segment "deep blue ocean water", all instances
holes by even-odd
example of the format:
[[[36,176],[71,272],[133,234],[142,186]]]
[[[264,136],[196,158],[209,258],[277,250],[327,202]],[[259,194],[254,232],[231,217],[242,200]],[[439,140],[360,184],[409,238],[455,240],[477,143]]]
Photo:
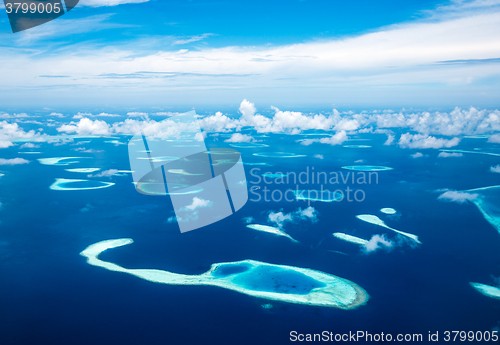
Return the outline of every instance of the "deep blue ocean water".
[[[471,281],[494,285],[494,277],[500,276],[500,234],[484,218],[472,203],[458,204],[438,201],[439,189],[463,190],[500,184],[500,174],[489,173],[489,167],[500,163],[500,157],[472,154],[456,158],[437,158],[438,150],[410,150],[384,145],[385,135],[363,134],[344,144],[372,146],[368,148],[349,148],[317,144],[303,146],[296,142],[301,136],[270,134],[260,139],[270,147],[238,148],[245,162],[267,162],[273,166],[245,166],[249,188],[255,185],[251,170],[259,167],[259,173],[302,172],[308,167],[319,171],[348,173],[341,166],[360,164],[387,166],[394,170],[378,172],[378,184],[350,186],[365,191],[366,198],[361,202],[310,203],[318,212],[318,222],[304,221],[285,223],[284,230],[301,243],[246,228],[243,218],[252,216],[257,224],[266,224],[269,211],[291,212],[308,206],[308,202],[268,202],[251,200],[236,214],[204,228],[181,234],[177,224],[166,222],[174,213],[169,197],[141,195],[135,191],[130,175],[88,179],[117,183],[109,188],[79,191],[55,191],[48,188],[57,178],[86,179],[86,174],[67,172],[66,168],[94,167],[123,170],[130,170],[126,145],[115,146],[98,137],[81,146],[40,143],[39,154],[21,154],[29,150],[13,147],[1,150],[1,158],[21,157],[31,161],[28,165],[0,166],[0,203],[0,344],[288,344],[290,331],[302,333],[365,331],[373,333],[423,333],[425,340],[429,331],[490,331],[500,324],[500,301],[483,296],[468,285]],[[186,274],[199,274],[208,270],[213,263],[250,259],[277,264],[315,269],[353,281],[368,292],[370,299],[366,305],[350,310],[304,306],[259,299],[221,288],[205,286],[176,286],[152,283],[133,276],[89,265],[79,253],[88,246],[99,241],[126,237],[133,238],[134,244],[104,252],[99,258],[130,268],[153,268]],[[382,234],[399,245],[392,250],[364,254],[358,246],[333,238],[333,232],[342,232],[367,239],[376,234]],[[413,246],[389,230],[355,219],[358,214],[375,214],[393,228],[418,235],[423,245]],[[500,145],[466,137],[456,149],[470,150],[479,149],[500,154]],[[40,165],[36,159],[66,156],[93,157],[67,166]],[[307,157],[287,158],[270,158],[253,156],[258,152],[293,152]],[[230,147],[220,139],[207,139],[208,147]],[[395,215],[384,215],[378,210],[390,206],[399,212]],[[71,151],[80,146],[103,152],[89,153]],[[267,188],[284,190],[292,186],[272,184]],[[298,189],[319,189],[320,185],[311,183]],[[418,151],[427,155],[416,160],[409,155]],[[125,144],[129,137],[120,137]],[[272,308],[262,308],[270,302]],[[345,185],[332,187],[345,189]]]

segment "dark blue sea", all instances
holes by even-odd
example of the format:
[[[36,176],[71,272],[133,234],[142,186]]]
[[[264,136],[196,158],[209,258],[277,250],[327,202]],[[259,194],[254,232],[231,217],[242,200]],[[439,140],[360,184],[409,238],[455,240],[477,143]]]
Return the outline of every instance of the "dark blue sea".
[[[66,345],[93,344],[289,344],[291,332],[311,334],[327,331],[335,334],[362,331],[388,334],[422,334],[425,344],[429,333],[439,332],[442,344],[444,331],[499,331],[500,300],[486,297],[471,287],[470,282],[496,285],[495,278],[500,276],[500,234],[482,215],[474,204],[438,201],[442,189],[463,190],[500,184],[500,174],[490,173],[489,168],[500,163],[500,157],[465,153],[462,157],[438,158],[438,150],[412,150],[383,145],[386,139],[384,134],[360,134],[341,145],[314,144],[305,146],[296,141],[306,135],[252,134],[269,147],[239,148],[244,163],[266,163],[270,165],[244,165],[249,187],[256,185],[284,192],[296,184],[257,183],[252,174],[300,172],[307,170],[348,173],[341,167],[360,164],[394,168],[378,172],[378,183],[365,184],[349,183],[327,187],[334,189],[362,189],[365,196],[362,201],[320,202],[255,201],[255,195],[235,214],[211,225],[181,234],[177,223],[166,221],[175,214],[169,197],[144,195],[136,191],[130,174],[99,178],[66,171],[71,168],[90,168],[130,170],[126,145],[105,143],[109,138],[77,138],[63,145],[45,142],[35,149],[20,149],[19,145],[1,150],[0,159],[25,158],[30,164],[0,166],[0,258],[0,344],[62,344]],[[158,269],[185,274],[201,274],[217,263],[249,259],[276,264],[310,268],[347,279],[361,286],[370,296],[367,304],[352,310],[307,306],[260,299],[222,288],[209,286],[178,286],[153,283],[134,276],[89,265],[79,253],[91,244],[114,238],[133,238],[133,244],[103,252],[99,258],[130,268]],[[255,223],[268,225],[268,212],[288,213],[313,206],[317,212],[317,221],[303,220],[284,223],[284,230],[299,242],[249,229],[243,219],[252,216]],[[357,245],[335,239],[333,232],[342,232],[366,239],[381,233],[395,244],[392,248],[366,253]],[[97,180],[116,183],[108,188],[90,190],[62,191],[48,189],[57,178]],[[422,245],[416,245],[389,230],[357,219],[358,214],[375,214],[390,227],[419,236]],[[454,149],[500,153],[500,146],[483,139],[464,138]],[[67,165],[42,165],[36,159],[52,157],[92,157]],[[273,158],[252,155],[271,152],[296,153],[306,157]],[[230,147],[223,136],[207,138],[208,147]],[[385,206],[397,209],[396,215],[387,215],[380,212]],[[298,189],[320,189],[320,184],[310,182]],[[94,149],[93,153],[73,151],[79,147]],[[130,137],[121,136],[114,139],[126,144]],[[365,145],[370,147],[350,148],[343,145]],[[425,156],[418,158],[410,157],[418,151]],[[42,152],[29,155],[26,151]]]

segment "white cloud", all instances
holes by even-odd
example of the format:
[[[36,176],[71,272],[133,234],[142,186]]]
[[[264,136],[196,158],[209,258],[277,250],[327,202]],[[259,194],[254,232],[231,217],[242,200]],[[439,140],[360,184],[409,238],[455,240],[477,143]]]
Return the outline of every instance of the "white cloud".
[[[212,203],[211,201],[196,197],[194,197],[192,203],[184,208],[191,211],[197,210],[195,209],[201,208],[208,207],[212,205]]]
[[[428,149],[430,148],[437,149],[445,147],[448,148],[455,146],[459,144],[460,140],[459,138],[446,139],[442,138],[438,138],[431,136],[423,134],[413,134],[407,133],[400,136],[399,145],[403,148],[413,148],[411,149],[419,148]]]
[[[77,114],[73,116],[73,119],[81,119],[87,117],[121,117],[121,115],[108,113],[104,112],[94,115],[91,113],[84,113],[78,112]]]
[[[456,191],[448,190],[439,196],[438,199],[440,200],[453,202],[462,203],[476,199],[478,196],[478,194],[473,194],[465,192]]]
[[[306,209],[298,208],[297,210],[290,213],[276,212],[271,211],[268,215],[268,222],[275,223],[278,227],[282,228],[285,222],[290,222],[295,223],[301,220],[309,220],[313,222],[317,221],[318,212],[314,207],[310,206]]]
[[[358,129],[360,125],[357,119],[349,119],[343,118],[345,119],[341,119],[335,126],[334,129],[337,131],[354,131]]]
[[[17,165],[26,164],[30,163],[30,161],[22,158],[18,158],[8,159],[0,158],[0,165]]]
[[[104,150],[88,149],[81,147],[83,148],[77,148],[73,149],[73,151],[77,151],[87,153],[97,153],[104,152]]]
[[[0,114],[0,118],[7,119],[20,119],[25,118],[36,117],[38,116],[31,116],[25,113],[18,113],[10,114],[2,112]]]
[[[346,132],[343,130],[330,137],[323,138],[319,139],[306,139],[302,141],[301,140],[301,144],[307,146],[317,142],[325,144],[333,145],[337,145],[341,144],[348,139]]]
[[[39,81],[37,87],[74,85],[77,79],[78,88],[86,91],[97,85],[96,94],[110,85],[119,91],[132,89],[129,95],[144,97],[142,91],[158,90],[151,97],[181,88],[191,89],[223,89],[260,88],[262,93],[278,92],[284,94],[282,86],[301,91],[303,99],[316,99],[316,90],[330,96],[336,91],[355,94],[351,98],[359,98],[359,92],[351,92],[362,86],[370,86],[372,100],[378,98],[381,93],[394,97],[394,92],[386,92],[386,87],[393,91],[409,84],[420,85],[420,91],[431,82],[443,87],[469,83],[496,76],[500,70],[499,64],[466,63],[471,60],[492,59],[500,57],[500,12],[495,8],[451,17],[444,15],[432,18],[414,19],[408,22],[385,27],[355,36],[311,41],[301,43],[282,45],[203,47],[199,49],[167,51],[161,45],[161,39],[154,48],[144,43],[153,41],[149,38],[124,46],[121,42],[95,50],[95,44],[73,46],[69,45],[55,56],[48,53],[35,54],[29,49],[7,50],[3,58],[7,63],[0,64],[0,70],[4,83],[16,91],[32,81],[33,75],[42,74],[46,71],[55,71],[68,78],[45,78]],[[139,71],[154,72],[168,71],[176,76],[175,82],[154,81],[145,87],[144,80],[131,78],[117,86],[116,79],[98,77],[107,74],[123,74]],[[81,6],[109,6],[130,2],[130,0],[81,0]],[[96,26],[83,22],[78,22],[78,30],[91,30]],[[245,80],[229,77],[245,70]],[[51,26],[46,35],[54,35],[57,31]],[[52,21],[67,26],[70,20]],[[189,83],[195,73],[200,76],[193,82]],[[450,93],[456,99],[458,94],[452,89]],[[179,94],[175,91],[171,96],[173,100]],[[382,88],[383,92],[377,92],[375,86]],[[288,91],[284,97],[290,98]],[[456,126],[450,122],[452,130]],[[429,92],[435,95],[434,88]],[[413,97],[419,97],[417,91]]]
[[[48,140],[47,142],[54,145],[55,146],[60,146],[75,142],[73,138],[61,138],[63,139]]]
[[[227,142],[239,143],[244,142],[250,142],[254,141],[254,138],[252,136],[244,134],[239,133],[235,133],[228,139],[224,141]]]
[[[25,139],[38,137],[41,135],[33,130],[26,132],[15,123],[11,124],[6,121],[0,121],[0,148],[6,148],[14,145],[12,141],[19,139]]]
[[[14,145],[11,141],[4,140],[0,140],[0,148],[7,148]]]
[[[116,169],[108,169],[110,170],[105,170],[100,173],[93,175],[88,175],[88,177],[110,177],[118,173],[118,170]]]
[[[495,143],[500,143],[500,134],[494,134],[489,137],[488,142]]]
[[[181,45],[195,42],[200,41],[208,37],[213,36],[214,35],[210,33],[206,33],[201,35],[192,36],[188,38],[182,39],[178,39],[173,42],[174,45]]]
[[[346,131],[357,130],[361,132],[373,131],[373,125],[377,128],[375,132],[388,134],[386,145],[392,144],[395,138],[386,128],[406,128],[426,136],[420,138],[426,145],[439,146],[443,141],[430,136],[432,134],[446,136],[481,134],[500,131],[500,110],[479,110],[475,108],[464,109],[456,108],[449,113],[441,112],[402,112],[385,111],[363,112],[359,113],[349,112],[340,113],[334,109],[330,115],[316,114],[308,114],[292,111],[282,111],[273,106],[274,116],[269,118],[258,114],[254,104],[245,99],[241,102],[239,111],[243,115],[238,119],[233,119],[226,116],[221,113],[202,119],[202,127],[210,131],[226,131],[234,129],[238,131],[245,126],[252,126],[259,132],[285,132],[289,134],[297,134],[305,130]],[[316,139],[306,139],[302,144],[307,145],[317,141]],[[454,143],[459,139],[453,139],[450,143],[444,143],[445,147]]]
[[[451,153],[447,152],[440,152],[438,156],[439,157],[443,158],[454,157],[462,157],[463,155],[462,153],[452,152]]]
[[[237,128],[241,128],[238,121],[233,120],[220,112],[216,112],[216,114],[212,116],[209,116],[199,120],[200,126],[202,128],[206,131],[211,132],[224,132],[232,130]]]
[[[111,135],[110,127],[105,121],[101,120],[91,120],[87,118],[82,118],[78,123],[73,122],[61,126],[56,130],[60,132],[72,133],[76,133],[79,135]]]
[[[384,235],[377,235],[379,234],[372,236],[372,237],[368,242],[364,244],[363,249],[366,254],[373,252],[381,248],[388,249],[392,248],[394,244],[393,242],[387,239],[386,239]]]
[[[314,158],[323,159],[324,159],[324,156],[320,154],[316,154],[315,153]]]
[[[127,116],[132,117],[148,117],[148,113],[142,112],[129,112],[128,111]]]
[[[411,155],[412,158],[416,159],[417,158],[421,158],[425,156],[420,152],[418,152],[416,153]]]
[[[497,166],[492,166],[490,167],[490,171],[494,173],[500,173],[500,165],[495,165]]]
[[[395,138],[395,136],[391,134],[387,134],[387,139],[384,144],[385,145],[392,145],[393,142]]]
[[[21,144],[20,148],[38,148],[41,146],[37,145],[36,145],[32,143],[26,143],[22,145]]]
[[[417,132],[417,134],[406,133],[400,136],[399,146],[409,148],[448,148],[458,145],[460,139],[456,137],[449,138],[449,136],[472,134],[477,134],[500,130],[500,114],[498,110],[492,111],[471,109],[465,110],[457,108],[449,113],[433,113],[425,112],[409,113],[402,111],[398,113],[393,111],[353,112],[345,112],[341,113],[334,109],[331,114],[309,114],[293,111],[283,111],[273,106],[274,113],[273,117],[266,117],[257,113],[257,109],[253,103],[245,99],[241,103],[239,109],[241,117],[233,118],[220,112],[198,119],[199,125],[206,132],[238,132],[244,127],[251,127],[261,133],[275,133],[298,134],[307,130],[322,130],[326,132],[336,132],[333,136],[314,139],[306,139],[301,141],[301,145],[309,145],[313,143],[321,143],[333,145],[338,145],[348,139],[346,132],[352,130],[384,133],[388,136],[385,144],[392,144],[395,140],[394,134],[385,128],[403,128]],[[97,115],[78,113],[79,121],[60,126],[57,131],[69,133],[102,135],[117,134],[133,134],[143,131],[146,135],[160,137],[175,136],[180,130],[179,125],[175,122],[168,118],[158,122],[147,117],[147,113],[139,112],[127,113],[141,118],[130,118],[123,121],[110,124],[102,120],[94,120],[89,117],[110,115],[105,113]],[[250,135],[235,133],[229,141],[241,139],[245,140],[250,139]],[[495,140],[495,135],[491,135],[490,141]],[[444,136],[448,138],[434,136],[430,134]]]
[[[249,216],[247,217],[245,217],[242,219],[245,224],[249,224],[255,222],[255,219],[253,217]]]
[[[345,131],[341,131],[332,136],[327,138],[323,138],[319,139],[319,142],[331,145],[337,145],[341,144],[345,141],[349,139],[348,138]]]

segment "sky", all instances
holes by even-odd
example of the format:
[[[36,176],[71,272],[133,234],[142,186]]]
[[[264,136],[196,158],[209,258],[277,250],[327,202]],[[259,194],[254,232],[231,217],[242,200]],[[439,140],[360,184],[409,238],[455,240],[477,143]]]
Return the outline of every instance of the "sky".
[[[275,112],[271,106],[281,109],[303,111],[340,110],[407,109],[422,111],[451,111],[457,107],[495,110],[500,106],[500,0],[404,1],[336,1],[332,0],[220,1],[81,0],[75,9],[54,21],[16,34],[12,33],[5,11],[0,17],[0,112],[80,112],[186,111],[194,108],[200,111],[236,111],[244,98],[263,111]]]

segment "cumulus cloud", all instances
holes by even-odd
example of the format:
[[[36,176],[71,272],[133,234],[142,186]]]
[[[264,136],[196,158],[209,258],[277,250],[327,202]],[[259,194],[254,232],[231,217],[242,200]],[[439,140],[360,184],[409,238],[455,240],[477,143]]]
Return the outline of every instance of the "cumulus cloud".
[[[249,224],[254,222],[256,220],[253,217],[250,216],[246,217],[242,218],[242,219],[245,224]]]
[[[25,139],[39,137],[41,135],[33,130],[26,132],[21,128],[19,127],[17,123],[9,123],[6,121],[0,121],[0,148],[6,148],[14,145],[12,141],[19,139]]]
[[[47,142],[54,145],[55,146],[60,146],[75,142],[73,138],[64,138],[62,139],[48,140]]]
[[[424,156],[421,152],[417,152],[417,153],[411,155],[411,157],[415,159],[418,158],[424,157]]]
[[[87,153],[99,153],[104,152],[104,150],[88,149],[87,149],[83,147],[79,148],[72,149],[74,150],[72,151],[77,151]]]
[[[450,152],[444,152],[444,151],[439,153],[438,157],[442,158],[457,157],[461,157],[464,155],[461,153],[454,152],[448,153]]]
[[[184,208],[187,210],[193,211],[199,208],[208,207],[212,205],[212,203],[211,201],[196,197],[194,197],[192,203]]]
[[[494,134],[489,137],[488,142],[495,143],[500,143],[500,134]]]
[[[37,145],[32,143],[26,143],[22,145],[21,144],[20,148],[39,148],[40,146],[41,145]]]
[[[441,200],[451,202],[462,203],[476,199],[478,196],[478,194],[474,194],[465,192],[449,190],[439,196],[438,199]]]
[[[62,118],[65,116],[61,113],[55,112],[53,112],[48,115],[51,116]]]
[[[345,131],[341,131],[332,136],[318,139],[306,139],[302,141],[301,140],[301,144],[306,146],[310,145],[314,143],[320,143],[332,145],[332,146],[341,144],[348,139],[347,135]]]
[[[147,119],[127,119],[124,121],[116,122],[111,125],[102,120],[94,120],[87,118],[83,118],[76,122],[72,121],[71,123],[63,125],[56,129],[60,132],[73,133],[81,135],[102,135],[106,136],[112,134],[130,134],[145,133],[143,135],[161,138],[178,137],[183,131],[192,130],[192,124],[176,122],[170,119],[159,121]]]
[[[279,228],[283,227],[284,223],[289,222],[295,223],[301,220],[309,220],[313,222],[317,221],[318,212],[314,207],[310,206],[306,209],[298,208],[297,210],[290,213],[283,213],[282,211],[276,212],[271,211],[268,215],[268,222],[276,224]]]
[[[238,132],[245,127],[251,127],[260,133],[277,133],[298,134],[307,130],[319,130],[336,133],[328,138],[302,140],[302,145],[309,145],[316,142],[334,145],[340,144],[347,139],[347,133],[353,131],[383,133],[387,134],[386,146],[395,142],[395,136],[389,128],[398,128],[405,129],[418,133],[414,134],[407,133],[402,135],[399,140],[399,146],[413,148],[447,148],[455,146],[459,143],[460,139],[452,136],[492,133],[500,130],[500,111],[480,110],[474,108],[464,109],[457,108],[448,113],[442,112],[395,112],[391,110],[354,113],[353,111],[340,112],[335,109],[329,114],[308,114],[296,111],[284,110],[273,107],[274,115],[267,117],[258,113],[254,103],[244,99],[239,106],[240,117],[236,118],[217,112],[213,115],[201,117],[198,121],[201,128],[207,132]],[[107,135],[112,134],[134,134],[144,130],[146,135],[165,137],[176,131],[178,126],[171,120],[167,119],[158,122],[148,118],[145,112],[131,112],[127,120],[110,124],[102,120],[90,119],[96,116],[112,116],[105,113],[94,115],[87,113],[80,113],[76,116],[80,121],[62,125],[58,128],[59,132],[82,134]],[[496,136],[492,135],[489,141],[494,142]],[[453,138],[436,137],[436,135],[447,137]]]
[[[227,142],[239,143],[244,142],[250,142],[254,141],[254,138],[252,136],[244,134],[239,133],[235,133],[228,139],[224,141]]]
[[[105,121],[101,120],[91,120],[88,118],[83,118],[78,122],[72,122],[69,124],[65,124],[56,129],[58,130],[56,131],[70,133],[75,133],[79,135],[110,135],[111,133],[110,127]]]
[[[216,112],[216,114],[212,116],[209,116],[199,120],[200,126],[202,128],[206,131],[211,132],[226,132],[235,129],[240,130],[241,126],[237,120],[232,119],[225,115],[221,112]]]
[[[495,165],[497,166],[492,166],[490,167],[490,171],[494,173],[500,173],[500,165]]]
[[[392,145],[393,141],[394,143],[395,136],[391,134],[389,134],[387,135],[387,139],[384,144],[385,145]]]
[[[424,134],[413,134],[407,133],[401,135],[399,142],[400,147],[405,148],[410,148],[414,149],[417,148],[428,149],[432,148],[435,149],[439,149],[444,147],[448,148],[453,147],[459,144],[460,140],[459,138],[446,139],[442,138],[438,138]]]
[[[316,154],[315,153],[314,158],[323,159],[324,159],[324,156],[320,154]]]
[[[213,206],[212,205],[212,201],[203,199],[202,198],[194,197],[191,204],[176,210],[176,216],[173,216],[167,219],[167,222],[170,223],[177,221],[178,222],[186,222],[190,221],[197,220],[199,216],[199,209]]]
[[[386,238],[384,235],[378,235],[379,234],[372,236],[372,237],[368,242],[363,245],[363,251],[368,254],[382,248],[385,249],[390,249],[393,247],[394,243]]]
[[[334,127],[335,130],[340,131],[354,131],[358,129],[360,125],[358,120],[356,119],[348,119],[344,118],[339,121]]]
[[[34,117],[39,117],[37,116],[31,116],[25,113],[16,113],[12,114],[1,112],[0,114],[0,118],[9,119],[18,119]]]
[[[31,161],[21,158],[5,159],[1,158],[0,159],[0,165],[19,165],[31,163],[29,162]]]

